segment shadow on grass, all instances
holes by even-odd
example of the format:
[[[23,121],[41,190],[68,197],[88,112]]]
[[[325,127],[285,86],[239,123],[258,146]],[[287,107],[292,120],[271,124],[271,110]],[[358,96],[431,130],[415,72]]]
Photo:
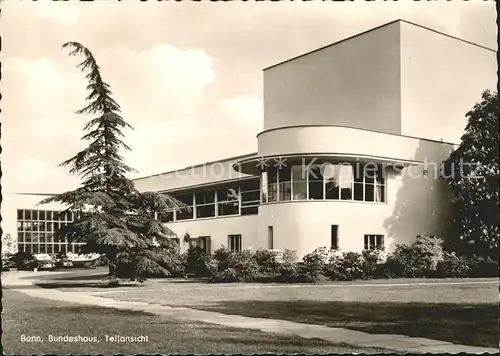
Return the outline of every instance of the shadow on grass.
[[[226,301],[205,307],[201,306],[195,307],[199,309],[246,316],[288,320],[296,322],[346,328],[374,334],[400,334],[415,337],[422,337],[446,341],[459,344],[488,347],[498,347],[499,307],[495,304],[468,305],[452,304],[398,303],[369,303],[293,300],[289,301]]]
[[[129,283],[131,284],[125,283],[116,285],[110,284],[106,281],[98,281],[79,283],[63,283],[59,282],[47,283],[35,283],[35,286],[48,289],[57,289],[80,288],[101,288],[114,289],[126,287],[128,288],[133,287],[143,287],[143,284],[135,284]]]

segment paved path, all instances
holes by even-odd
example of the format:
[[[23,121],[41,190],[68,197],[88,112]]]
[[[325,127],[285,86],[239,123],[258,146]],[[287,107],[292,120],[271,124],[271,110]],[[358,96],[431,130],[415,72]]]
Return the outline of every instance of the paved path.
[[[295,335],[305,338],[314,338],[326,340],[337,344],[342,343],[360,347],[372,347],[383,348],[400,352],[428,353],[498,353],[498,349],[453,344],[444,341],[390,334],[370,334],[353,330],[298,323],[288,321],[260,318],[253,318],[236,315],[228,315],[219,313],[179,307],[172,307],[140,302],[119,301],[83,293],[73,292],[65,292],[55,289],[44,289],[33,286],[30,280],[18,278],[21,276],[30,277],[30,272],[18,275],[10,273],[2,276],[2,286],[35,297],[81,304],[130,310],[140,311],[173,318],[196,321],[235,327],[260,330],[264,332]]]

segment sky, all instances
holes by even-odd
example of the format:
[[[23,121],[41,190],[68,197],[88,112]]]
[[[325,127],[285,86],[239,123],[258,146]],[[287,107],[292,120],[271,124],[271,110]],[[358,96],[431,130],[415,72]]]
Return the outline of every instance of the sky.
[[[494,1],[417,2],[404,0],[397,2],[209,2],[157,2],[115,1],[84,3],[75,1],[55,2],[43,1],[2,1],[2,79],[1,83],[2,103],[2,189],[4,193],[21,192],[55,193],[75,188],[81,180],[56,165],[72,156],[86,145],[81,139],[83,125],[92,117],[75,115],[75,111],[85,106],[86,84],[84,74],[75,67],[82,59],[69,56],[60,46],[67,41],[79,41],[91,50],[101,68],[104,80],[110,84],[116,101],[121,105],[123,118],[135,128],[126,132],[125,141],[133,150],[124,154],[125,162],[138,171],[132,178],[159,173],[195,164],[258,151],[256,136],[263,128],[262,69],[290,58],[400,18],[485,46],[496,49],[496,17]]]

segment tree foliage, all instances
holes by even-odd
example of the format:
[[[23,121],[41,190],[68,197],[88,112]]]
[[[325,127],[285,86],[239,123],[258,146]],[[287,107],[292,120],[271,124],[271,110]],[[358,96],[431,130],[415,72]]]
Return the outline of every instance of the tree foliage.
[[[184,204],[167,195],[151,192],[139,192],[127,175],[135,170],[124,163],[121,150],[131,150],[123,141],[125,129],[134,129],[120,116],[120,105],[113,99],[110,85],[103,81],[100,69],[92,53],[84,46],[75,42],[67,42],[62,47],[72,49],[70,56],[82,55],[85,59],[77,66],[86,73],[88,95],[86,99],[89,104],[75,113],[83,115],[92,115],[96,117],[87,122],[83,129],[85,133],[81,139],[89,142],[88,146],[73,157],[61,163],[60,166],[69,167],[70,173],[80,176],[82,180],[81,186],[75,190],[62,193],[43,200],[41,204],[55,202],[62,203],[67,209],[75,214],[75,221],[56,231],[56,237],[72,242],[84,242],[81,253],[104,253],[110,261],[110,275],[115,275],[115,266],[120,259],[128,260],[132,267],[131,277],[139,277],[151,274],[169,274],[168,267],[176,257],[175,250],[176,245],[171,239],[175,234],[156,219],[157,214],[169,208],[181,209],[187,208]]]
[[[445,178],[453,194],[453,206],[454,210],[451,233],[451,244],[460,253],[472,255],[490,256],[498,261],[499,231],[499,194],[498,190],[499,168],[499,145],[498,117],[499,101],[497,92],[484,91],[480,102],[476,104],[472,110],[467,113],[468,123],[460,145],[450,156],[445,163]]]

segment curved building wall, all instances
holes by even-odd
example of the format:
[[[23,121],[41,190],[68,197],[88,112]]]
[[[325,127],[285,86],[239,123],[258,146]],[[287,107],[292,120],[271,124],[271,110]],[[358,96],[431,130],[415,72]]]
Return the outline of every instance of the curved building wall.
[[[319,247],[331,247],[331,225],[338,225],[338,246],[340,250],[360,252],[364,249],[364,234],[375,234],[384,236],[385,251],[391,252],[397,243],[408,243],[414,240],[417,235],[431,235],[443,237],[444,228],[448,220],[449,205],[448,192],[443,183],[433,177],[436,173],[432,166],[428,168],[427,176],[423,175],[424,166],[407,167],[400,172],[389,171],[386,176],[387,190],[387,203],[378,203],[347,201],[310,200],[281,202],[264,204],[259,207],[258,226],[259,246],[279,250],[287,249],[296,250],[299,258]],[[269,246],[269,226],[273,228],[273,244]]]
[[[403,136],[339,126],[295,126],[265,131],[258,135],[258,152],[260,157],[294,154],[338,154],[351,155],[360,157],[367,156],[387,158],[394,160],[423,162],[431,159],[445,159],[450,153],[453,146],[449,144]]]

